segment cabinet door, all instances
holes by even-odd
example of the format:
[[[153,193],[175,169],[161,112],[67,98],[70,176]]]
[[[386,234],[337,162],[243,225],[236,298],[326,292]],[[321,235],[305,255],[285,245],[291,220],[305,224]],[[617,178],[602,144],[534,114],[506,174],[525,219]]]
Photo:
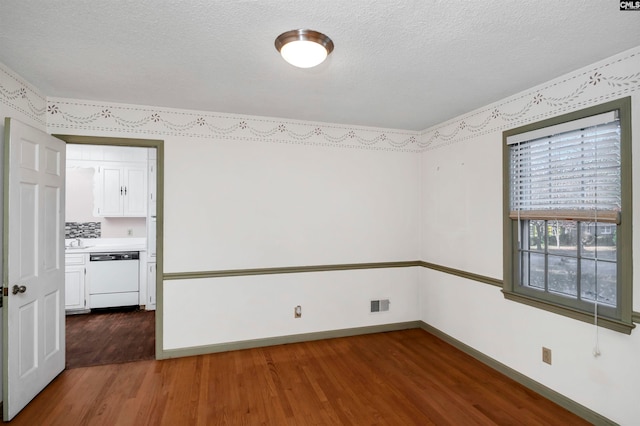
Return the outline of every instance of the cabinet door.
[[[124,170],[124,206],[122,216],[147,216],[147,171],[145,167],[126,167]]]
[[[147,291],[148,297],[147,310],[154,310],[156,307],[156,263],[147,263]]]
[[[98,187],[97,212],[99,216],[122,216],[124,203],[124,192],[125,188],[123,176],[123,168],[115,166],[100,166],[98,173]]]
[[[106,165],[99,165],[96,176],[95,199],[95,216],[106,217],[145,217],[147,213],[147,171],[145,163],[138,166],[127,166],[120,164]]]
[[[154,159],[149,159],[148,170],[148,192],[149,196],[148,201],[148,215],[152,217],[156,216],[156,211],[157,203],[156,199],[157,185],[156,179],[157,181],[156,160]]]
[[[65,309],[85,309],[85,267],[67,267],[65,271]]]

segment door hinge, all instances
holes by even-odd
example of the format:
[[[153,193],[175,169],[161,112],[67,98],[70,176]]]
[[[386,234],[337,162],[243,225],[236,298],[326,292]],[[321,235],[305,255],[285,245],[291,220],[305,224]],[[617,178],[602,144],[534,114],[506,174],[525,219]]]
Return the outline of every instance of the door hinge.
[[[3,290],[3,294],[5,297],[8,296],[8,287],[4,287]]]

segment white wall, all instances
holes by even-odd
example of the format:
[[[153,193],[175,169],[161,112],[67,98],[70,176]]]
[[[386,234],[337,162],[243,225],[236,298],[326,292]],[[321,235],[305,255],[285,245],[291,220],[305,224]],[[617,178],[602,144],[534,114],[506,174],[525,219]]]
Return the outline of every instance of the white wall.
[[[94,180],[95,169],[91,167],[67,167],[66,172],[66,182],[65,201],[66,205],[65,220],[68,222],[95,222],[99,221],[93,216],[94,204],[93,184]]]
[[[503,130],[625,96],[632,95],[633,165],[640,165],[640,149],[636,149],[640,133],[640,48],[629,51],[462,116],[425,131],[420,143],[426,148],[421,155],[421,232],[422,236],[421,253],[423,260],[495,278],[502,279],[502,134]],[[640,331],[634,330],[630,336],[604,329],[598,329],[602,357],[591,356],[597,334],[594,326],[504,299],[500,288],[425,269],[421,273],[420,295],[422,320],[468,345],[585,406],[621,424],[637,424],[640,413],[636,392],[640,377]],[[640,172],[633,172],[634,224],[634,253],[640,251]],[[634,311],[640,311],[640,259],[634,255]],[[541,362],[541,346],[553,349],[553,364],[549,366]]]
[[[421,233],[422,237],[421,252],[421,259],[430,262],[499,279],[502,274],[502,192],[495,190],[496,183],[501,184],[502,178],[501,145],[490,138],[482,139],[464,140],[459,143],[450,145],[445,148],[425,151],[421,156]]]
[[[371,262],[416,260],[418,255],[417,208],[418,161],[416,154],[250,142],[168,138],[166,142],[165,179],[165,272],[177,272]],[[237,278],[165,281],[165,348],[169,349],[388,323],[418,320],[416,270],[383,270],[275,275]],[[391,312],[372,316],[369,312],[370,298],[390,297],[392,303]],[[302,305],[303,319],[293,319],[293,306]]]
[[[5,117],[9,117],[30,125],[44,131],[46,130],[45,119],[46,103],[46,99],[37,89],[30,85],[10,70],[0,64],[0,142],[2,142],[0,152],[0,188],[3,188],[3,182],[4,174],[2,173],[4,158]],[[3,353],[2,325],[3,317],[2,307],[0,309],[0,353]],[[3,223],[3,197],[0,197],[0,223]],[[3,276],[3,265],[0,261],[0,276]],[[0,259],[2,259],[3,253],[3,248],[0,244]],[[0,383],[2,383],[2,369],[0,366]],[[2,388],[0,385],[0,401],[2,398]],[[2,238],[2,229],[0,226],[0,238]]]
[[[177,272],[226,269],[415,260],[418,254],[417,213],[418,158],[415,154],[250,142],[181,139],[169,138],[166,142],[165,178],[165,272]]]

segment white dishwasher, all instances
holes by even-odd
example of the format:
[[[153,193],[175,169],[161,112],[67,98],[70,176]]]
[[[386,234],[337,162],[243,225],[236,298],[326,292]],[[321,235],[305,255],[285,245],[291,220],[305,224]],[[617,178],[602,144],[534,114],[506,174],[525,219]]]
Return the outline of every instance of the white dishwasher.
[[[139,305],[139,251],[127,251],[125,252],[114,252],[90,253],[89,266],[89,308],[104,308]]]

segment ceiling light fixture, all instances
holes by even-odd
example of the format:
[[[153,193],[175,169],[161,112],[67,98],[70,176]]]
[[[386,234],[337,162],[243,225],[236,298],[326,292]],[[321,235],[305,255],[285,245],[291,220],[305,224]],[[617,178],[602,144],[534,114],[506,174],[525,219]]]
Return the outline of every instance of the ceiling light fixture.
[[[296,67],[305,68],[313,67],[323,62],[326,58],[334,49],[334,45],[331,39],[327,36],[316,31],[305,29],[298,29],[285,32],[277,37],[275,41],[275,46],[285,60]]]

